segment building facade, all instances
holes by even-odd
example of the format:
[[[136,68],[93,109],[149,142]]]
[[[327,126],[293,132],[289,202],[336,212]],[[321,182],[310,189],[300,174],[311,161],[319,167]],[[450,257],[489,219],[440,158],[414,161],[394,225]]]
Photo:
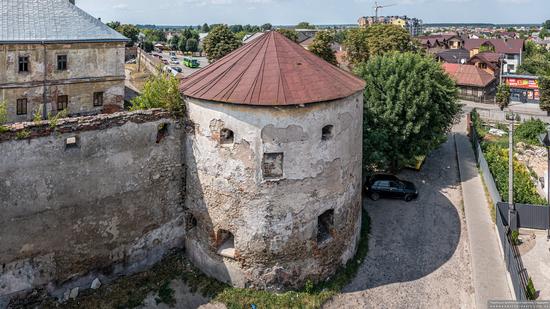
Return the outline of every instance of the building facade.
[[[502,76],[505,83],[510,87],[511,97],[511,101],[515,102],[528,103],[533,103],[538,104],[540,101],[539,77],[532,75],[522,75],[506,74]]]
[[[273,30],[221,59],[207,68],[182,81],[188,119],[193,123],[194,132],[186,137],[187,194],[185,205],[190,215],[187,221],[192,223],[186,238],[186,251],[192,262],[208,275],[240,287],[277,290],[301,286],[309,279],[316,281],[324,280],[354,256],[359,237],[361,220],[362,102],[364,82],[317,57]]]
[[[399,26],[405,29],[413,36],[419,36],[423,34],[423,21],[419,19],[415,18],[410,18],[406,16],[379,16],[378,19],[373,16],[363,16],[358,19],[358,23],[360,27],[367,27],[374,24],[391,24]]]
[[[51,115],[64,111],[73,115],[100,113],[106,110],[119,110],[123,108],[125,74],[124,67],[126,38],[119,34],[66,0],[33,1],[29,0],[8,0],[0,2],[0,23],[11,25],[0,30],[0,98],[7,106],[9,122],[29,121],[38,117],[46,118]]]
[[[516,73],[523,60],[524,43],[525,41],[521,39],[467,39],[464,43],[465,49],[470,50],[470,56],[473,57],[478,54],[485,52],[495,53],[503,55],[502,70],[505,73]]]

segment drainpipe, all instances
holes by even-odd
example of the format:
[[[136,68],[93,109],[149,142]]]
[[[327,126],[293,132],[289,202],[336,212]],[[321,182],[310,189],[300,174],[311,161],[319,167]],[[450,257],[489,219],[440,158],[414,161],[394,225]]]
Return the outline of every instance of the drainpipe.
[[[43,52],[44,62],[43,86],[43,104],[42,117],[44,121],[48,118],[47,107],[47,88],[46,90],[47,84],[47,67],[48,63],[47,58],[47,54],[46,45],[44,41],[42,41]]]

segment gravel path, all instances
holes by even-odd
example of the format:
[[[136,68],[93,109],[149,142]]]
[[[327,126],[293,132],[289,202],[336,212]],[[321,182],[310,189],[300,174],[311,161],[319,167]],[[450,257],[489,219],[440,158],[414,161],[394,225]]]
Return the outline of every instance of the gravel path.
[[[396,200],[365,201],[364,207],[368,210],[372,223],[368,255],[356,278],[345,288],[343,293],[334,298],[323,307],[328,308],[475,308],[474,291],[472,282],[468,236],[464,219],[462,197],[454,143],[452,137],[442,147],[431,154],[421,172],[404,171],[399,177],[412,181],[417,185],[420,195],[418,200],[410,203]]]

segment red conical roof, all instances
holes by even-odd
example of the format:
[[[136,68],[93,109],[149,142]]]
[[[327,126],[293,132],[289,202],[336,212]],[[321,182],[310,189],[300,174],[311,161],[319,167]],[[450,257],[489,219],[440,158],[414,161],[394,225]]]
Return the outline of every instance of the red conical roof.
[[[365,85],[364,81],[318,57],[276,31],[271,31],[236,50],[210,65],[186,78],[182,82],[181,90],[185,96],[205,100],[237,104],[274,106],[287,105],[297,105],[335,100],[347,97],[364,89]]]

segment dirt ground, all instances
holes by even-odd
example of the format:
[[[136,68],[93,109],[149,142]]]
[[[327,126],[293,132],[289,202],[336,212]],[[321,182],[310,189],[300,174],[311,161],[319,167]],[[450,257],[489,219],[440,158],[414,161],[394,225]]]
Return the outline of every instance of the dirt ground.
[[[344,289],[343,293],[326,304],[324,308],[474,308],[474,290],[472,282],[468,236],[463,212],[461,188],[458,173],[454,143],[451,139],[438,150],[431,154],[420,172],[406,171],[401,174],[401,178],[414,182],[419,190],[419,199],[410,203],[398,200],[366,201],[365,206],[372,220],[372,227],[369,245],[369,253],[356,278]]]

